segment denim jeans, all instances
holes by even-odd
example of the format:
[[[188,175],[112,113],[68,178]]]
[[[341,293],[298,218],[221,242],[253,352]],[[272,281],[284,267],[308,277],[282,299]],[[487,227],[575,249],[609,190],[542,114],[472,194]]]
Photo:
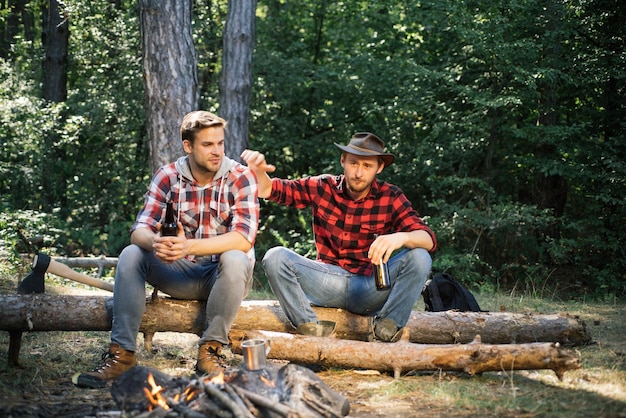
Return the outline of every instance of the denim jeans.
[[[338,266],[308,259],[284,247],[276,247],[269,250],[263,259],[263,263],[269,283],[287,317],[294,326],[308,322],[317,322],[317,317],[310,304],[323,307],[340,308],[356,314],[374,316],[378,319],[388,318],[394,321],[400,329],[407,323],[412,310],[420,295],[431,268],[432,260],[429,253],[423,249],[401,250],[389,260],[388,265],[391,288],[383,291],[377,290],[373,276],[365,276],[350,273]]]
[[[246,297],[251,286],[254,262],[243,251],[233,250],[222,253],[218,262],[209,262],[201,264],[182,259],[167,265],[157,259],[153,252],[147,251],[136,245],[129,245],[120,254],[117,267],[114,288],[113,317],[111,341],[118,344],[126,350],[135,351],[138,331],[145,309],[146,295],[145,282],[157,287],[161,291],[176,299],[193,300],[206,300],[206,310],[207,326],[200,339],[200,343],[211,341],[217,341],[228,345],[228,334],[242,301]]]

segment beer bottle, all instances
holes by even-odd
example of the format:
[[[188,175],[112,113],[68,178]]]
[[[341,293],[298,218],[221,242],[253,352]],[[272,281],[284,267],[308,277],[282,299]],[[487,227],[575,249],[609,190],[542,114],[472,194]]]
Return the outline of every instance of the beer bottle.
[[[177,236],[177,223],[176,218],[174,212],[173,202],[169,199],[166,204],[166,211],[164,220],[161,227],[161,236]]]
[[[388,268],[387,263],[383,263],[382,258],[379,263],[374,265],[375,278],[375,282],[377,290],[386,290],[390,288],[390,281]]]

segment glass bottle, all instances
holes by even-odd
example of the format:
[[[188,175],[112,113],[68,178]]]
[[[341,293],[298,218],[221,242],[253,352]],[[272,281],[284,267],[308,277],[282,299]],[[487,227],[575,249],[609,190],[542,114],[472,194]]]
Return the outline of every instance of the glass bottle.
[[[176,218],[174,212],[173,202],[169,199],[166,204],[166,212],[164,221],[161,228],[161,236],[177,236],[177,225]]]

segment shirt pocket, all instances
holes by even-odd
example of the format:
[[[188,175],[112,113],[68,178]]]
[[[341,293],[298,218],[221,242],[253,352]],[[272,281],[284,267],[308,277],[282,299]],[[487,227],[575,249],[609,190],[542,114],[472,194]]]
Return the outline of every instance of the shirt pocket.
[[[361,228],[363,234],[367,235],[367,240],[373,240],[379,235],[385,234],[387,230],[385,222],[377,221],[366,222],[362,223]]]

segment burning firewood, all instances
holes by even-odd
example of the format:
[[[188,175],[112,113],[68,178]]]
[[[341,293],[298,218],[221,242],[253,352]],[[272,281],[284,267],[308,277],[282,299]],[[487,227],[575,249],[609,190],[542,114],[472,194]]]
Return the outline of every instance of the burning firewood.
[[[279,367],[269,366],[260,370],[248,370],[244,368],[233,368],[215,376],[188,378],[174,378],[154,369],[138,366],[128,371],[114,381],[111,391],[114,400],[121,409],[132,416],[143,417],[264,417],[343,417],[349,414],[349,404],[346,398],[330,389],[316,374],[304,367],[292,364]]]

